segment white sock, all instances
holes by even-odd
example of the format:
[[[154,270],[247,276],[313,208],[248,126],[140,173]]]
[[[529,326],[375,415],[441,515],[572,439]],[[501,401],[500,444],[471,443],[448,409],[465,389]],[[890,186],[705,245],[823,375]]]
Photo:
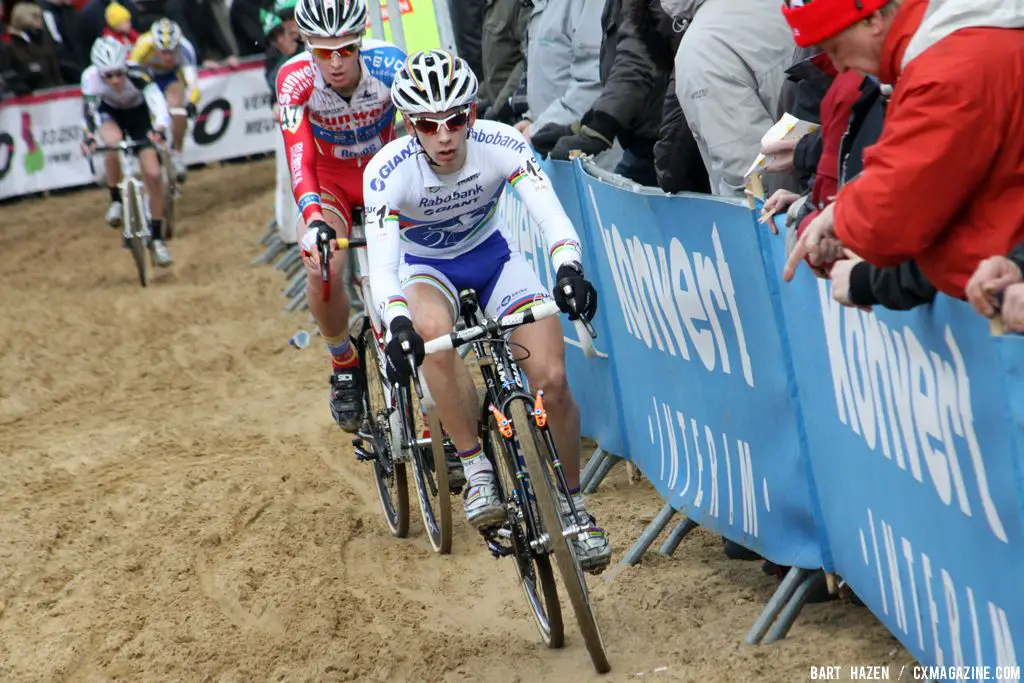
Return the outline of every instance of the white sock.
[[[467,451],[459,452],[459,458],[464,470],[465,476],[470,486],[476,486],[491,480],[493,476],[493,468],[490,461],[482,452],[479,444],[473,448]]]

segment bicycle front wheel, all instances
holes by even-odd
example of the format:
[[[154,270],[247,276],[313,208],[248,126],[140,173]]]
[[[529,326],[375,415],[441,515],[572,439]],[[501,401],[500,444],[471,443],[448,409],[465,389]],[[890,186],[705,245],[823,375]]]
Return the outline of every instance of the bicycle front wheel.
[[[148,231],[142,193],[138,183],[130,180],[127,184],[128,193],[125,199],[124,234],[128,239],[131,252],[136,265],[141,286],[146,288],[148,280],[146,257]]]
[[[394,536],[401,538],[408,536],[409,522],[409,497],[405,462],[395,462],[400,455],[401,427],[397,411],[388,405],[380,368],[377,343],[371,326],[367,323],[356,345],[366,377],[366,387],[363,397],[366,430],[360,430],[360,438],[372,445],[373,455],[372,459],[377,490],[388,528]]]
[[[582,635],[594,666],[598,673],[606,673],[611,669],[603,639],[589,594],[584,574],[564,528],[573,523],[562,516],[557,498],[556,478],[551,467],[552,459],[548,442],[537,426],[525,400],[514,400],[508,407],[509,418],[513,423],[521,454],[524,458],[539,512],[566,591],[571,603]]]

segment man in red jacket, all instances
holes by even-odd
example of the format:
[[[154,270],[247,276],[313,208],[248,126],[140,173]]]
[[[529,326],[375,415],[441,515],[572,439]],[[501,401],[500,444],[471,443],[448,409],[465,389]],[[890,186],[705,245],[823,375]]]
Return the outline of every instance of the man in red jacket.
[[[798,46],[818,45],[829,55],[839,72],[853,68],[894,86],[883,133],[877,144],[866,150],[862,175],[844,187],[835,201],[808,226],[786,264],[784,279],[788,282],[805,255],[815,264],[832,261],[844,246],[875,266],[886,267],[914,259],[930,282],[950,296],[963,298],[966,283],[982,259],[995,254],[1007,254],[1024,236],[1024,100],[1024,14],[1003,0],[788,0],[783,10]]]

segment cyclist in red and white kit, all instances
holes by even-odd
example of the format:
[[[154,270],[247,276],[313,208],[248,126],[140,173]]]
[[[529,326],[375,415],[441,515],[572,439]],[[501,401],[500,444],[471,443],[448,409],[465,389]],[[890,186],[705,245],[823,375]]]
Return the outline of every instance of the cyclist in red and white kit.
[[[362,206],[362,172],[372,156],[395,137],[394,124],[395,109],[389,94],[395,72],[404,65],[405,53],[391,43],[363,39],[367,21],[366,0],[298,0],[293,17],[308,48],[281,66],[275,83],[280,117],[295,199],[302,215],[296,227],[308,276],[307,301],[331,354],[330,406],[333,417],[344,430],[355,433],[362,418],[362,389],[365,379],[349,334],[349,302],[344,279],[345,251],[335,251],[330,262],[332,281],[329,301],[320,299],[320,260],[315,247],[317,234],[325,231],[333,238],[350,236],[353,207]]]

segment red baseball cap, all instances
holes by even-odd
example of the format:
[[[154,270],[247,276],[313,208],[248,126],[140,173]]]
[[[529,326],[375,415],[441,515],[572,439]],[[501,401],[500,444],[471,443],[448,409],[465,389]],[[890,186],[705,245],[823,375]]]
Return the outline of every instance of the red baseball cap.
[[[888,0],[784,0],[782,11],[792,31],[795,43],[800,47],[811,47],[840,33],[861,20],[866,19],[887,4]]]

